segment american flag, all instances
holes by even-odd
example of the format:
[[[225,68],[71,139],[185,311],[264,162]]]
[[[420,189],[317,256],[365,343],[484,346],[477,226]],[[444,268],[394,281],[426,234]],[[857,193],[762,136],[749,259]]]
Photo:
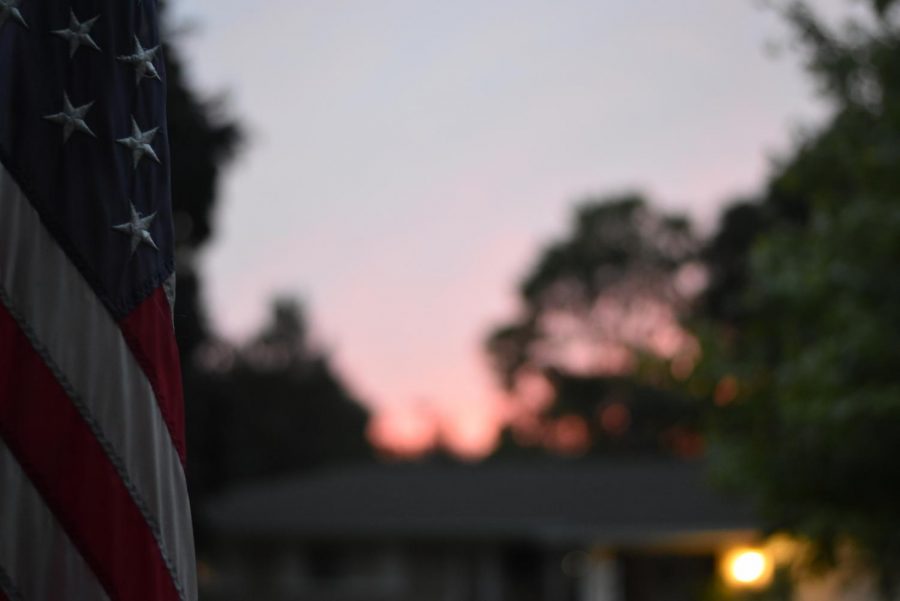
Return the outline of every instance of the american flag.
[[[0,601],[123,600],[192,600],[196,598],[194,546],[184,471],[184,433],[181,380],[171,316],[174,266],[164,74],[160,45],[157,0],[0,0]]]

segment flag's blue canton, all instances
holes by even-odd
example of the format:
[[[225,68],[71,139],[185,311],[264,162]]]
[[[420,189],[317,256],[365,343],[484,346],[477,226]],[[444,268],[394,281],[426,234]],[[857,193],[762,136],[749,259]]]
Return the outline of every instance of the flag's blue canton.
[[[160,44],[155,0],[0,0],[0,160],[21,186],[46,225],[115,317],[125,316],[173,273],[173,240],[168,171],[169,152],[165,132],[165,89],[161,50],[154,54],[149,64],[133,58],[140,47],[147,51]]]

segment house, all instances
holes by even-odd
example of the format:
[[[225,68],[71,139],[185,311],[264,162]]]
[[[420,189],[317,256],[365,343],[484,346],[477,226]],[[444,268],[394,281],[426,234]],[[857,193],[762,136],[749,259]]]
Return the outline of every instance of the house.
[[[755,540],[755,521],[747,506],[712,492],[701,463],[636,462],[451,465],[373,465],[325,471],[241,487],[219,497],[207,508],[206,517],[215,539],[214,552],[204,558],[200,572],[203,598],[210,601],[299,599],[311,601],[679,601],[699,598],[715,574],[717,558],[726,550]]]

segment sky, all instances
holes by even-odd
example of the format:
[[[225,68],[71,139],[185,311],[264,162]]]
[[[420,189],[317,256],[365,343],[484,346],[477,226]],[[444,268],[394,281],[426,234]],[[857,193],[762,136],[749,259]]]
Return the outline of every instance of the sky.
[[[227,110],[241,121],[248,134],[245,148],[224,179],[215,239],[202,254],[207,300],[216,329],[235,341],[247,337],[264,321],[273,295],[295,295],[305,303],[317,338],[355,393],[377,412],[376,434],[399,445],[427,445],[434,433],[427,424],[438,421],[445,439],[463,453],[483,453],[506,408],[481,350],[489,329],[517,314],[516,287],[545,245],[566,231],[572,207],[584,198],[629,190],[642,190],[662,210],[689,213],[703,232],[711,229],[724,202],[757,191],[776,156],[788,152],[799,128],[819,123],[828,112],[802,68],[779,16],[750,0],[458,0],[257,0],[177,0],[173,22],[187,31],[179,42],[195,84],[205,94],[225,94]],[[847,0],[818,0],[814,7],[837,16]]]

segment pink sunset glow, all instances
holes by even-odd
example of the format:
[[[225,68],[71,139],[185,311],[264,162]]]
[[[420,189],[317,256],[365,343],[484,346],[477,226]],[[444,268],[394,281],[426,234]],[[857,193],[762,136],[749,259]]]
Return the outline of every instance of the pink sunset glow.
[[[779,18],[749,2],[702,0],[689,4],[628,1],[428,3],[415,0],[364,3],[271,1],[264,9],[230,0],[185,0],[176,5],[181,18],[200,21],[202,29],[182,42],[201,86],[210,91],[230,90],[229,106],[251,133],[246,151],[225,182],[218,238],[201,259],[208,276],[206,293],[217,328],[233,339],[246,338],[261,324],[273,294],[296,294],[308,307],[315,334],[356,394],[374,411],[368,436],[391,455],[408,456],[442,443],[465,457],[481,457],[495,445],[499,426],[515,419],[515,437],[547,440],[569,455],[580,452],[588,425],[571,420],[556,424],[549,433],[531,430],[527,416],[546,401],[545,383],[531,382],[524,416],[500,389],[484,357],[483,340],[492,327],[517,315],[516,285],[546,243],[564,233],[573,204],[587,196],[626,189],[641,189],[665,210],[686,212],[708,231],[721,205],[737,194],[752,193],[768,169],[770,154],[789,148],[791,126],[820,119],[825,113],[793,59],[771,60],[763,48],[786,37]],[[673,373],[689,374],[697,346],[678,326],[669,306],[650,300],[628,312],[611,302],[595,308],[616,331],[598,331],[567,359],[592,371],[627,371],[633,359],[621,341],[673,359]],[[614,431],[627,418],[611,410],[600,422]],[[702,287],[702,273],[685,273],[681,286]],[[820,7],[836,16],[845,2],[826,0]]]

